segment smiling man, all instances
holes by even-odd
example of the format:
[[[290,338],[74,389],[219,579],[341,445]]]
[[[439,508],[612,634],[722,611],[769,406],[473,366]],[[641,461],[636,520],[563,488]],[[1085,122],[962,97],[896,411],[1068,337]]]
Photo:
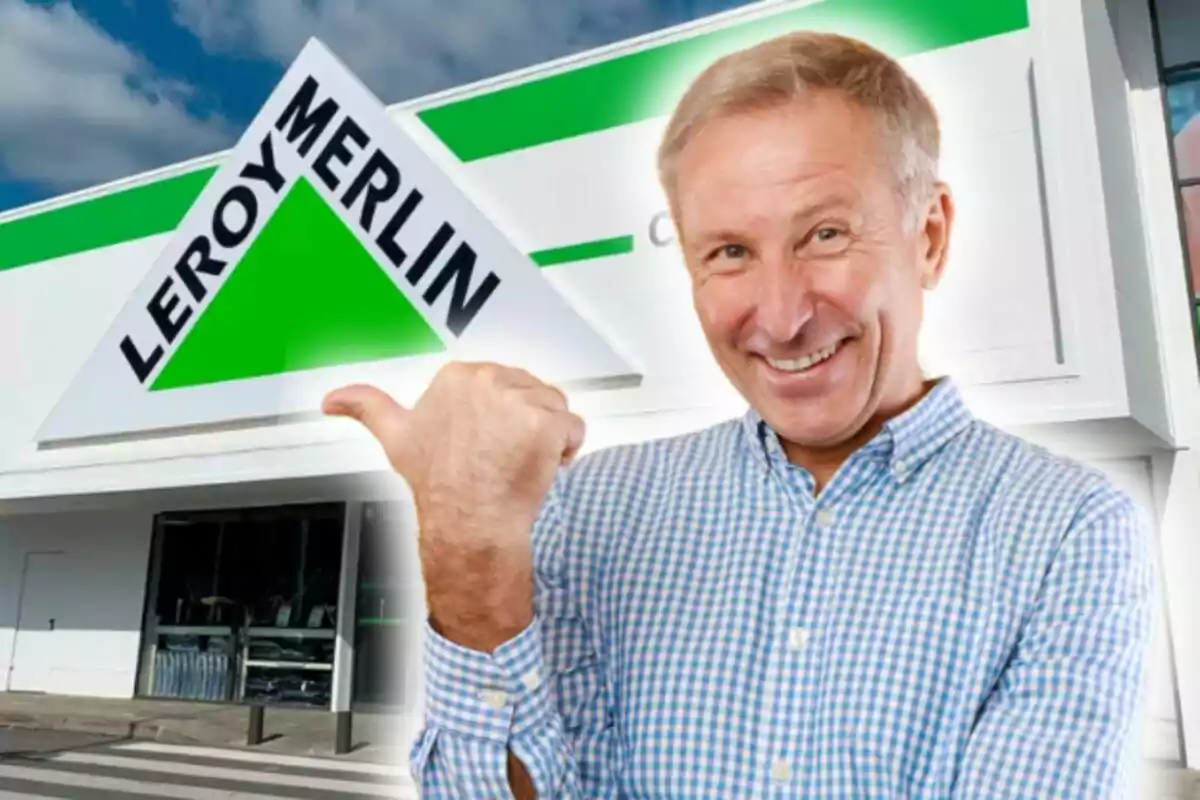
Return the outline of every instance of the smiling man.
[[[743,418],[686,436],[606,450],[573,461],[584,431],[559,392],[524,372],[488,364],[454,364],[443,370],[411,411],[371,387],[346,387],[327,397],[326,411],[355,417],[371,430],[414,492],[428,599],[426,726],[413,751],[413,766],[426,797],[753,797],[1106,798],[1121,791],[1133,760],[1153,589],[1150,543],[1135,505],[1096,472],[1053,456],[972,417],[951,379],[928,379],[916,359],[923,300],[944,271],[954,216],[950,192],[937,176],[940,128],[927,97],[896,62],[856,40],[800,32],[724,57],[700,76],[680,101],[660,146],[660,173],[693,283],[694,303],[713,354],[751,407]]]

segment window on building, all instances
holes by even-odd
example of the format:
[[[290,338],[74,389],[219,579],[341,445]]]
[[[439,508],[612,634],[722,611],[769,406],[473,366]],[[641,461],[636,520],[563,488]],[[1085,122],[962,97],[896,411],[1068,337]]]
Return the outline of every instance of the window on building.
[[[144,696],[232,702],[249,702],[328,707],[331,694],[337,603],[345,509],[344,504],[308,504],[206,512],[165,513],[156,520],[138,692]]]
[[[1190,289],[1196,314],[1200,318],[1200,3],[1195,0],[1151,0],[1151,9],[1155,21],[1159,66],[1166,97],[1168,123],[1174,151],[1175,179],[1179,200]]]

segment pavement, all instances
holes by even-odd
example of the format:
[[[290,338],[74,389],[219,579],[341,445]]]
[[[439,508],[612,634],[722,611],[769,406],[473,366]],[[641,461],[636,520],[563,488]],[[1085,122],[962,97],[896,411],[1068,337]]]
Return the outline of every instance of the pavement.
[[[0,731],[55,731],[96,735],[109,742],[142,740],[181,745],[193,745],[228,748],[246,747],[250,709],[245,706],[177,701],[89,698],[38,694],[0,693]],[[264,714],[264,741],[252,749],[257,752],[303,756],[334,757],[335,716],[328,711],[268,707]],[[354,713],[351,753],[336,756],[339,760],[393,764],[405,763],[417,720],[403,713]]]
[[[408,751],[418,720],[403,713],[355,713],[351,753],[334,756],[335,717],[328,711],[268,708],[264,716],[264,742],[247,748],[248,709],[243,706],[156,700],[118,700],[0,692],[0,799],[66,797],[81,800],[137,796],[168,797],[202,800],[219,797],[344,797],[411,796],[382,794],[379,788],[348,787],[365,775],[368,783],[383,775],[393,782],[407,780]],[[1139,797],[1154,800],[1200,800],[1200,773],[1173,765],[1151,762],[1144,764]],[[283,788],[265,788],[257,772],[280,772]],[[80,783],[79,773],[100,783]],[[317,780],[315,784],[299,780],[296,774]],[[300,790],[313,786],[325,788],[312,793]],[[37,780],[49,782],[35,792]],[[185,779],[184,789],[171,783]]]
[[[402,767],[365,762],[144,741],[112,741],[99,734],[21,729],[0,730],[0,800],[67,798],[74,800],[126,800],[131,797],[194,800],[293,800],[388,798],[415,800],[419,795]]]

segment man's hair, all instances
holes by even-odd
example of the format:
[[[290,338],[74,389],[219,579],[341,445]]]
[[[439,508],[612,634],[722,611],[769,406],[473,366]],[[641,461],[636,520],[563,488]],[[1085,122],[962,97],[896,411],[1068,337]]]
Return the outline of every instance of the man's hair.
[[[936,183],[941,135],[936,110],[917,82],[892,58],[860,41],[836,34],[802,31],[783,35],[718,59],[699,75],[682,97],[670,119],[658,152],[658,175],[673,210],[677,212],[675,189],[677,159],[687,144],[708,121],[741,113],[772,109],[803,98],[810,91],[835,90],[873,115],[878,123],[881,140],[896,171],[897,189],[906,207],[905,224],[909,228],[916,224],[921,206],[928,200]]]

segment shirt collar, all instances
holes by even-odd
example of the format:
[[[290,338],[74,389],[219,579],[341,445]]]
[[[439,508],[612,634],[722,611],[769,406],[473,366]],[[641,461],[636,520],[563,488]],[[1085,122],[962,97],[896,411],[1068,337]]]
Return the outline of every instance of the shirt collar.
[[[945,445],[973,422],[974,418],[966,406],[958,387],[950,377],[939,378],[925,395],[909,409],[886,422],[879,434],[856,452],[855,456],[876,459],[888,465],[893,476],[900,482],[904,482]],[[765,465],[783,465],[788,461],[777,436],[755,410],[751,409],[743,416],[742,427],[751,445],[751,451],[755,458]]]

